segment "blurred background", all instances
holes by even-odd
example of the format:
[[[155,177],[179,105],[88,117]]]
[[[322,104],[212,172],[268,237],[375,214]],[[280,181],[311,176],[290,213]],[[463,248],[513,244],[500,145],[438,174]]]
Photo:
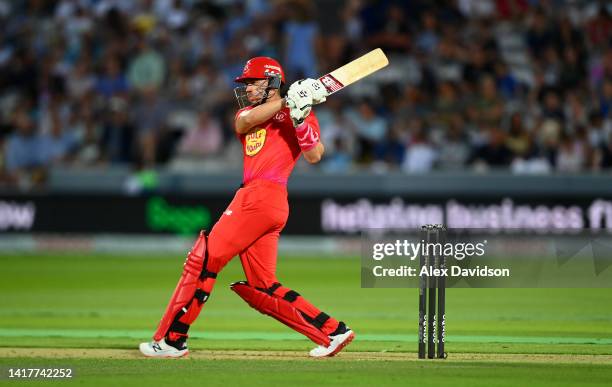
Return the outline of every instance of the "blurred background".
[[[411,228],[430,222],[445,222],[452,227],[529,228],[612,228],[612,4],[604,1],[510,0],[387,1],[213,0],[0,0],[0,229],[5,235],[1,242],[17,248],[29,245],[15,235],[28,233],[161,234],[193,235],[199,228],[209,227],[226,205],[241,179],[241,151],[231,126],[237,106],[233,96],[234,80],[249,57],[261,55],[276,57],[283,65],[289,82],[326,73],[378,46],[391,58],[389,67],[333,96],[316,110],[326,148],[325,160],[313,167],[300,163],[289,185],[294,205],[286,234],[305,235],[354,234],[367,227]]]

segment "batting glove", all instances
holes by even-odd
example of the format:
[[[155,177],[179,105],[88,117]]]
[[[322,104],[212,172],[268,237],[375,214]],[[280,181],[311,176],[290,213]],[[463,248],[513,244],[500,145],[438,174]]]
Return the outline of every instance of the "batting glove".
[[[297,108],[301,109],[305,109],[311,106],[313,102],[313,94],[310,88],[305,85],[301,85],[299,81],[292,84],[289,89],[287,93],[287,97],[292,100],[295,104]]]
[[[326,97],[328,94],[325,87],[319,80],[315,79],[308,78],[303,80],[298,81],[298,84],[308,87],[311,91],[312,95],[312,104],[314,105],[322,103],[326,101]]]
[[[306,116],[310,113],[313,101],[312,98],[312,91],[307,87],[296,82],[291,85],[287,93],[287,105],[290,109],[290,114],[292,121],[293,119],[294,126],[301,124]]]
[[[304,122],[304,119],[308,116],[311,111],[311,106],[307,106],[303,109],[298,108],[296,103],[288,97],[286,99],[286,106],[289,107],[290,113],[290,117],[292,120],[294,127],[297,127]]]

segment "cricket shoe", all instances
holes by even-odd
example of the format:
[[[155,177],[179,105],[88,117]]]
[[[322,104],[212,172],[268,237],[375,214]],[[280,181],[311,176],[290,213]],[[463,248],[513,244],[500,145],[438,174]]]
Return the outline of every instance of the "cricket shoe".
[[[156,341],[141,343],[139,347],[140,352],[146,357],[167,358],[176,358],[186,356],[189,352],[187,347],[184,343],[182,349],[179,349],[166,343],[165,338],[160,341]]]
[[[342,322],[340,322],[338,327],[334,333],[329,336],[330,340],[330,344],[326,347],[321,345],[311,350],[309,353],[310,356],[318,358],[321,357],[330,357],[334,356],[347,346],[355,337],[355,333]]]

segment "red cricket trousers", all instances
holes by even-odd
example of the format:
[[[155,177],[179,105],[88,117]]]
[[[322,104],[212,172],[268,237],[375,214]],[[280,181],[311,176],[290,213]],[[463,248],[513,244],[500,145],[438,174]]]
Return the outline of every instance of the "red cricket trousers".
[[[232,201],[212,229],[208,237],[208,270],[218,273],[234,256],[239,255],[248,283],[252,286],[257,288],[268,289],[279,282],[276,277],[277,253],[279,236],[286,223],[289,212],[286,186],[281,184],[265,180],[254,180],[238,190]],[[317,316],[321,311],[300,296],[294,304],[297,309],[311,317]],[[330,317],[321,328],[322,332],[328,335],[338,327],[338,321]]]

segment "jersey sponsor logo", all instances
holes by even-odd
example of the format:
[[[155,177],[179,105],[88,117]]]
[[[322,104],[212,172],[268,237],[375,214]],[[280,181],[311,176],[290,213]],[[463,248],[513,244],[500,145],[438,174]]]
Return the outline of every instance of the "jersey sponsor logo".
[[[266,129],[260,129],[250,133],[246,135],[245,144],[245,152],[247,156],[253,156],[260,152],[263,147],[265,143],[266,137]]]
[[[327,89],[328,93],[332,93],[340,90],[345,86],[341,83],[331,75],[329,74],[328,74],[323,76],[319,79],[325,87]]]
[[[274,116],[274,120],[281,122],[285,120],[287,116],[288,115],[284,112],[279,112]]]

